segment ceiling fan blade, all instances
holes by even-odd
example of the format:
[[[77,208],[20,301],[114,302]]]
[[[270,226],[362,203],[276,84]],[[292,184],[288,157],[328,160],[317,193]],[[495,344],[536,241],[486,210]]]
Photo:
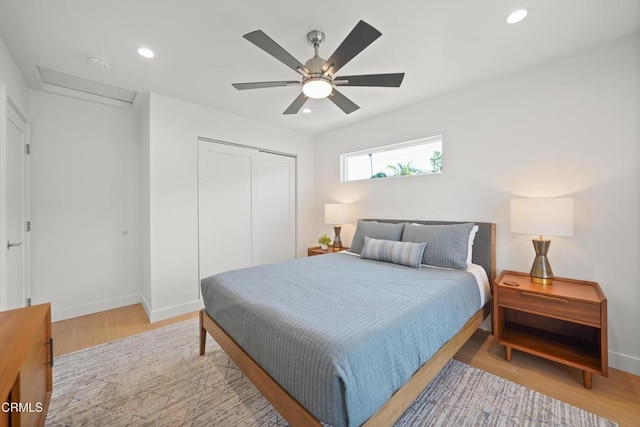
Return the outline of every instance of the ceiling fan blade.
[[[381,87],[399,87],[403,81],[404,73],[394,73],[390,74],[380,74],[364,75],[342,76],[333,78],[335,83],[341,86],[358,86]]]
[[[379,37],[383,34],[370,25],[363,21],[359,22],[331,56],[322,67],[323,73],[329,72],[332,76],[341,68]]]
[[[261,82],[239,83],[233,83],[232,86],[239,90],[256,89],[264,88],[281,87],[295,85],[299,85],[302,83],[299,81],[273,81],[271,82]]]
[[[308,74],[309,72],[306,67],[273,40],[262,31],[260,29],[246,34],[243,37],[255,45],[271,55],[295,71],[301,74],[305,73]]]
[[[360,107],[345,96],[339,92],[334,88],[333,92],[328,98],[346,114],[349,114],[359,109]]]
[[[300,94],[293,102],[283,113],[285,115],[296,114],[302,107],[306,102],[308,98],[304,93],[300,93]]]

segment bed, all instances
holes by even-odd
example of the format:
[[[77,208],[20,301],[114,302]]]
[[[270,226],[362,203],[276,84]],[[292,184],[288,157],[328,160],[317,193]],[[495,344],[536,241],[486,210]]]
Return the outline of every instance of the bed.
[[[357,253],[339,253],[226,272],[201,280],[205,309],[200,312],[200,354],[204,354],[206,334],[210,334],[288,422],[291,426],[312,426],[391,425],[406,409],[430,381],[466,341],[489,313],[491,295],[488,286],[495,277],[495,224],[477,222],[471,261],[467,259],[464,268],[429,267],[439,263],[426,257],[431,244],[430,256],[438,255],[437,242],[420,236],[427,232],[455,229],[469,235],[469,222],[360,220],[352,246]],[[380,261],[371,250],[375,244],[399,246],[412,260],[408,265]],[[415,251],[421,248],[417,264],[413,266]]]

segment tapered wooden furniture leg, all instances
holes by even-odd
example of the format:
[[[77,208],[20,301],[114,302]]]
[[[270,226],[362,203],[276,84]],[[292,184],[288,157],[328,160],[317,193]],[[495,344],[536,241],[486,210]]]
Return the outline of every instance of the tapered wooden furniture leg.
[[[590,389],[592,388],[592,382],[593,376],[592,372],[584,371],[583,372],[583,383],[585,388]]]
[[[506,361],[510,362],[511,361],[512,353],[512,348],[508,346],[505,346],[505,357]]]
[[[201,310],[199,314],[200,337],[199,343],[200,345],[200,355],[204,355],[205,353],[206,340],[207,332],[205,328],[204,329],[203,320],[204,310]]]

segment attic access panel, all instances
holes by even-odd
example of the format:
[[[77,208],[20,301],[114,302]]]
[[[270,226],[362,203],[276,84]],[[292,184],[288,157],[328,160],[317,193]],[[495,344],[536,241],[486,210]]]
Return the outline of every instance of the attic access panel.
[[[36,66],[41,77],[42,83],[91,95],[107,98],[126,103],[132,104],[138,92],[102,83],[65,73],[38,66]]]

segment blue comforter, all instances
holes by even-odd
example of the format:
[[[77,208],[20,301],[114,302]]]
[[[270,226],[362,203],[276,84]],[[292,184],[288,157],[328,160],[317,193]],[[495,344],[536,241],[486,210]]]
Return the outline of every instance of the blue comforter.
[[[363,259],[347,254],[337,253],[226,272],[202,280],[201,287],[207,312],[262,368],[319,420],[336,427],[360,425],[372,415],[445,343],[453,336],[480,307],[480,293],[473,275],[464,271],[427,268],[417,269]]]

